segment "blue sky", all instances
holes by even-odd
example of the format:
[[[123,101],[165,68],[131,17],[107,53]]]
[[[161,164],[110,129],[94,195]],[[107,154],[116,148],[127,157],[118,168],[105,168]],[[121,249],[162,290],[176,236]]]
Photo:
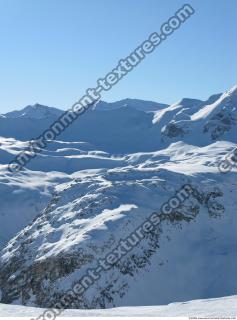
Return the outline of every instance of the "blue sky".
[[[51,0],[0,0],[0,113],[21,108],[29,104],[39,103],[62,108],[68,108],[83,95],[87,87],[94,87],[97,79],[104,76],[117,65],[118,60],[125,57],[152,33],[160,30],[160,25],[176,12],[185,2],[177,0]],[[172,103],[184,97],[207,98],[210,94],[224,91],[237,83],[237,0],[194,0],[189,2],[197,12],[134,70],[111,90],[103,96],[103,100],[113,101],[129,97]]]

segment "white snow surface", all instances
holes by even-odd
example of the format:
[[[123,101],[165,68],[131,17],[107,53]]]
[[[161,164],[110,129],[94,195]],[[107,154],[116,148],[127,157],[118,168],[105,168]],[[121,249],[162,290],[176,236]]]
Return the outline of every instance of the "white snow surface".
[[[167,305],[157,306],[122,307],[116,308],[96,310],[77,310],[69,309],[62,312],[61,317],[134,317],[205,317],[219,317],[237,317],[237,296],[227,296],[227,297],[211,299],[172,303]],[[0,304],[0,317],[38,317],[44,313],[47,309],[10,305]]]
[[[223,94],[211,96],[207,101],[186,98],[175,104],[168,106],[128,99],[113,104],[111,109],[104,103],[97,109],[89,111],[55,141],[51,143],[19,173],[10,174],[6,165],[20,152],[27,149],[28,141],[37,136],[61,111],[38,105],[29,107],[0,117],[0,195],[1,199],[0,214],[0,260],[3,276],[0,282],[0,296],[14,304],[0,306],[1,316],[13,312],[27,314],[43,311],[33,307],[39,307],[39,297],[35,289],[40,283],[34,284],[34,290],[29,290],[33,282],[28,277],[24,286],[29,293],[25,299],[26,307],[12,305],[22,303],[19,293],[11,297],[11,286],[20,274],[58,259],[57,267],[63,266],[63,261],[68,259],[68,268],[49,271],[47,277],[36,281],[43,283],[40,298],[45,297],[40,306],[44,306],[53,294],[61,293],[71,288],[72,284],[83,276],[88,268],[96,267],[98,258],[102,258],[150,216],[152,212],[159,212],[161,205],[167,201],[185,184],[192,184],[198,190],[200,198],[190,197],[180,209],[187,220],[192,215],[192,221],[165,222],[160,225],[160,235],[158,239],[146,239],[129,253],[119,265],[104,273],[98,281],[84,296],[86,305],[106,308],[119,307],[105,310],[67,310],[64,315],[102,315],[148,315],[229,316],[235,314],[237,296],[230,296],[237,293],[236,271],[237,267],[237,218],[236,214],[237,200],[236,166],[225,176],[218,171],[218,163],[237,146],[237,86]],[[82,265],[75,267],[75,259],[80,254]],[[201,298],[206,299],[180,303],[170,303],[177,301],[187,301]],[[99,300],[106,287],[107,292],[103,301]],[[219,296],[225,298],[211,299]],[[153,246],[155,241],[159,246]]]

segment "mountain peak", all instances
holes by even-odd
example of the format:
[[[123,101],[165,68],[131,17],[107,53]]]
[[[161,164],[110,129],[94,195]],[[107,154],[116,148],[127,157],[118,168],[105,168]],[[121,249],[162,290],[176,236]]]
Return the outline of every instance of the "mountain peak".
[[[139,99],[126,98],[118,101],[113,102],[109,102],[101,101],[97,104],[95,110],[102,111],[103,111],[122,108],[126,107],[127,108],[132,108],[143,111],[148,112],[153,111],[157,111],[164,108],[169,106],[167,104],[159,103],[152,101],[143,100]]]
[[[59,109],[42,105],[38,103],[33,104],[35,105],[29,105],[24,108],[21,110],[13,111],[5,114],[4,116],[7,118],[24,118],[39,119],[43,119],[43,118],[59,116],[64,112]]]
[[[227,91],[227,94],[230,96],[235,95],[233,96],[237,95],[237,85],[234,85],[231,89]]]
[[[203,103],[202,101],[198,99],[188,98],[184,98],[182,99],[174,105],[178,105],[188,108],[199,105],[199,104]]]

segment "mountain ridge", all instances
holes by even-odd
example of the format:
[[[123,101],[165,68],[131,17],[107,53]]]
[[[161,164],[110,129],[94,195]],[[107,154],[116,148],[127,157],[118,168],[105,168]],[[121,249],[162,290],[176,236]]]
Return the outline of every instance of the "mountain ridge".
[[[235,194],[237,190],[236,179],[237,169],[235,165],[227,175],[219,173],[219,164],[237,145],[237,91],[235,87],[221,95],[213,95],[206,101],[186,99],[157,111],[147,111],[123,107],[101,112],[92,111],[84,114],[57,140],[52,142],[20,172],[13,175],[7,169],[8,162],[19,153],[28,149],[29,140],[50,124],[53,118],[0,118],[0,192],[3,197],[0,210],[0,271],[0,302],[40,307],[52,306],[83,276],[120,243],[120,239],[126,239],[153,213],[159,214],[160,222],[153,232],[149,232],[122,259],[101,275],[97,282],[93,283],[82,295],[75,308],[107,308],[111,307],[166,304],[170,302],[229,295],[237,293],[236,270],[237,266],[236,239],[237,218],[235,213],[237,204]],[[172,211],[165,214],[161,212],[162,205],[168,203],[185,184],[192,186],[193,193]]]

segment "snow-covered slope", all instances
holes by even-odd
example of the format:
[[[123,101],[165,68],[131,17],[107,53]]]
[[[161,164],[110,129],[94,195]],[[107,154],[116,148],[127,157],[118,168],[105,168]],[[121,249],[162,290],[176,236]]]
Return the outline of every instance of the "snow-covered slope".
[[[222,139],[234,142],[236,141],[237,127],[237,85],[230,90],[225,92],[218,99],[218,94],[213,100],[213,96],[206,103],[196,102],[187,107],[181,103],[177,105],[176,104],[164,110],[165,113],[161,115],[162,111],[158,112],[155,118],[155,123],[159,124],[169,109],[170,118],[161,129],[164,140],[168,143],[172,141],[182,140],[197,145],[206,145],[214,141]]]
[[[46,173],[38,171],[32,172],[27,170],[13,176],[7,170],[6,166],[0,166],[0,194],[1,198],[0,215],[0,249],[18,232],[32,221],[37,215],[41,213],[50,200],[55,186],[60,183],[72,180],[67,175],[59,172],[50,172]]]
[[[154,130],[152,125],[153,113],[149,113],[132,108],[118,108],[97,113],[97,110],[87,112],[80,117],[65,131],[60,136],[60,140],[67,142],[73,142],[84,141],[93,145],[95,149],[113,153],[123,153],[134,152],[142,150],[147,151],[154,150],[158,148],[160,142],[158,130]],[[42,134],[45,130],[49,128],[53,121],[57,119],[51,117],[35,119],[29,118],[23,118],[0,118],[0,136],[5,137],[9,137],[24,141],[31,140]]]
[[[132,307],[123,307],[110,309],[96,310],[65,310],[61,315],[65,317],[83,317],[87,316],[92,317],[113,317],[117,316],[124,317],[146,317],[150,316],[163,317],[211,317],[211,318],[215,317],[219,318],[224,317],[236,317],[237,311],[237,296],[229,296],[231,297],[226,297],[214,299],[201,300],[197,300],[160,306]],[[0,304],[0,313],[2,317],[31,317],[35,318],[41,316],[46,310],[39,308],[26,307]]]
[[[136,244],[116,263],[101,273],[99,278],[81,295],[74,308],[108,308],[122,306],[160,305],[177,301],[233,295],[237,293],[236,271],[237,267],[237,240],[236,236],[237,220],[236,212],[237,200],[236,167],[226,176],[218,171],[218,163],[237,146],[236,126],[237,86],[223,94],[211,96],[207,101],[185,99],[173,105],[151,112],[139,107],[116,106],[111,110],[101,106],[101,112],[95,109],[86,113],[61,135],[59,140],[53,142],[21,172],[13,175],[7,171],[7,163],[21,151],[27,149],[27,141],[49,125],[52,117],[16,115],[0,117],[1,145],[0,188],[1,196],[0,223],[2,236],[0,258],[0,285],[2,302],[41,307],[54,306],[67,291],[102,259],[117,247],[122,239],[126,239],[155,212],[159,217],[159,222],[155,229],[144,234],[141,241],[134,240]],[[185,183],[192,186],[192,194],[169,213],[160,212],[162,205],[175,195]]]
[[[206,148],[197,148],[183,144],[173,145],[167,150],[150,155],[142,154],[128,156],[129,165],[120,168],[80,171],[74,180],[57,186],[53,197],[46,208],[38,218],[12,239],[2,251],[1,258],[1,278],[2,301],[10,303],[23,303],[28,305],[43,306],[53,305],[73,284],[85,274],[87,269],[95,267],[99,258],[103,258],[118,244],[121,239],[125,239],[154,212],[160,213],[160,207],[181,188],[183,184],[192,184],[195,193],[170,215],[163,218],[156,230],[147,234],[144,239],[117,264],[107,271],[81,296],[83,302],[78,303],[78,308],[98,308],[127,305],[160,304],[174,301],[234,294],[237,290],[237,281],[233,281],[237,267],[236,236],[237,219],[234,209],[237,205],[235,194],[236,186],[236,169],[223,179],[216,165],[226,147],[224,143],[216,143]]]
[[[217,140],[226,140],[234,142],[237,132],[236,126],[237,116],[237,87],[234,87],[221,95],[214,95],[205,101],[194,99],[184,99],[168,107],[158,105],[158,111],[152,112],[145,111],[150,110],[149,105],[157,105],[153,103],[137,100],[123,100],[119,102],[108,104],[100,102],[95,109],[87,112],[80,117],[65,131],[60,135],[60,140],[67,142],[69,141],[73,142],[84,141],[91,144],[95,150],[102,150],[113,154],[130,153],[142,151],[153,151],[162,149],[168,146],[170,143],[182,140],[189,144],[204,146],[209,144]],[[56,113],[61,111],[57,110],[54,115],[50,108],[39,106],[34,113],[34,107],[27,107],[28,113],[24,109],[20,112],[13,112],[13,116],[6,115],[0,118],[0,136],[13,138],[25,141],[38,137],[45,130],[49,128],[53,121],[57,119]],[[50,116],[44,117],[45,113],[50,113]],[[96,111],[101,109],[105,111],[101,112]]]

